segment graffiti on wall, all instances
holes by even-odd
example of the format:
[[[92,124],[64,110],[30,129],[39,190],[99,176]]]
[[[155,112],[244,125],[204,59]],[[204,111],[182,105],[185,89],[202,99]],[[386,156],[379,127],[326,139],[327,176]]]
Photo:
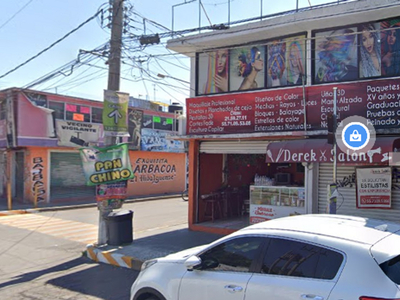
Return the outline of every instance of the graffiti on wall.
[[[38,197],[37,196],[37,201],[45,201],[45,197],[44,197],[46,193],[44,182],[44,178],[43,173],[44,170],[43,161],[42,157],[34,157],[33,159],[32,172],[32,194],[35,195],[35,191],[37,193]]]
[[[141,147],[142,151],[165,152],[181,153],[185,152],[184,141],[173,140],[167,139],[167,132],[158,130],[143,128],[141,132]]]
[[[355,186],[356,180],[356,174],[354,171],[351,175],[345,176],[344,176],[342,180],[338,180],[337,182],[337,186],[340,187],[353,187],[354,184]]]
[[[133,173],[135,174],[135,178],[131,182],[147,182],[155,184],[162,182],[168,181],[172,181],[175,179],[177,172],[175,164],[168,163],[168,159],[164,158],[140,158],[140,157],[136,159]]]

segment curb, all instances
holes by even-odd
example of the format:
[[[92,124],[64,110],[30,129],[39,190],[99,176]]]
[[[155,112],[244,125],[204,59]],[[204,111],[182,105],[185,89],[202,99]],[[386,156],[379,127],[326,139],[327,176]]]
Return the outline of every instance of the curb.
[[[21,214],[25,214],[30,213],[29,211],[25,210],[12,210],[8,211],[0,211],[0,217],[5,216],[17,215]]]
[[[51,211],[66,210],[86,208],[93,207],[97,207],[97,203],[96,202],[94,203],[65,205],[63,206],[57,206],[47,207],[33,208],[13,210],[6,210],[0,211],[0,217],[2,216],[6,216],[20,214],[34,213],[47,211]],[[155,200],[174,198],[180,197],[182,195],[178,194],[176,195],[154,196],[155,197],[139,198],[127,199],[123,202],[128,203],[141,202]]]
[[[110,264],[114,266],[127,268],[135,270],[140,271],[143,261],[134,257],[124,255],[116,253],[117,249],[106,250],[104,251],[98,248],[91,244],[86,246],[86,256],[90,259],[96,262],[100,263]]]

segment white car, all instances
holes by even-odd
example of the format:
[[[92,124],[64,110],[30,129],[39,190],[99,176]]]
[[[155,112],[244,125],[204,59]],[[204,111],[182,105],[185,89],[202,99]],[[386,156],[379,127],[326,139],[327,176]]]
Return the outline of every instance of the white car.
[[[366,218],[338,215],[321,215],[315,214],[281,218],[252,225],[220,239],[210,244],[190,249],[161,258],[147,261],[143,264],[141,272],[131,288],[131,300],[260,300],[264,299],[275,300],[361,300],[400,299],[400,224]]]

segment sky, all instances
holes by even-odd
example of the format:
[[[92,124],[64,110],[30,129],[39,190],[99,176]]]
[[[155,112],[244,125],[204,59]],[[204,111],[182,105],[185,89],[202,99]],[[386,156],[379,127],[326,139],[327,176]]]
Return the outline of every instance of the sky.
[[[0,68],[0,89],[12,87],[25,88],[101,101],[108,82],[108,69],[106,53],[102,51],[92,51],[106,44],[110,38],[110,31],[107,27],[107,9],[111,7],[108,0],[16,0],[8,1],[2,0],[0,4],[0,39],[2,43],[0,50],[1,59]],[[190,59],[165,48],[172,25],[175,31],[242,20],[294,9],[304,7],[336,1],[310,0],[287,0],[274,2],[262,0],[200,0],[125,0],[127,22],[123,48],[120,91],[128,93],[133,97],[170,104],[176,102],[183,104],[190,93],[188,82],[190,77]],[[141,46],[139,42],[140,35],[150,35],[157,33],[166,35],[158,45]],[[99,10],[103,10],[103,23],[100,16],[92,18]],[[84,23],[81,27],[63,39],[62,38]],[[51,79],[44,78],[51,74],[57,74]],[[47,50],[51,45],[58,41],[56,45]],[[42,79],[40,84],[32,85]],[[165,75],[163,79],[157,74]]]

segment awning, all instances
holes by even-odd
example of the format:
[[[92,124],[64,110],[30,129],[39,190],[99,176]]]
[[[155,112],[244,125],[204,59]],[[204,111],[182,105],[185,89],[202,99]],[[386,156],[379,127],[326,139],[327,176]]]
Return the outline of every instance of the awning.
[[[307,162],[326,163],[333,162],[333,149],[332,145],[328,144],[326,139],[305,139],[301,140],[295,140],[280,142],[271,142],[267,147],[266,163],[284,163]],[[356,164],[360,165],[367,164],[389,164],[390,156],[390,152],[400,152],[400,137],[377,137],[374,145],[372,149],[366,153],[357,154],[350,149],[343,153],[338,146],[337,149],[337,163],[342,164]]]

